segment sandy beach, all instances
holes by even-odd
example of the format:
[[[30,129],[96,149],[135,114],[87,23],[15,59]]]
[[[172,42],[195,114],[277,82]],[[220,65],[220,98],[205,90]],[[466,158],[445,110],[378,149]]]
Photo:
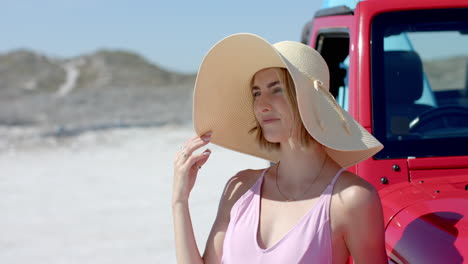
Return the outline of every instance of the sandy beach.
[[[71,138],[36,139],[20,146],[9,146],[4,142],[0,154],[0,212],[0,263],[45,263],[49,264],[62,263],[175,263],[172,220],[170,203],[172,186],[173,157],[185,140],[194,134],[191,125],[180,125],[155,128],[134,128],[87,132]],[[200,251],[204,250],[204,245],[216,213],[219,198],[226,181],[241,169],[266,167],[267,162],[209,144],[212,154],[209,160],[202,169],[191,196],[190,203],[194,227]]]

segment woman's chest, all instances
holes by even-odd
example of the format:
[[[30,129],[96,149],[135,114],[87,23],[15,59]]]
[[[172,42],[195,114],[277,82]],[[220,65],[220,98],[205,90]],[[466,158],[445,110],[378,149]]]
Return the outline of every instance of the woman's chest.
[[[349,256],[349,252],[346,246],[343,233],[344,228],[342,224],[344,215],[340,211],[339,202],[335,199],[330,201],[329,205],[325,202],[325,199],[319,197],[308,201],[292,202],[287,203],[274,201],[263,199],[260,203],[260,210],[258,222],[257,241],[260,248],[267,249],[272,247],[281,241],[286,239],[288,235],[299,235],[304,242],[307,237],[311,237],[315,236],[321,239],[328,234],[331,245],[333,257],[333,263],[345,263]],[[329,231],[322,229],[327,227]],[[324,206],[330,206],[328,209]]]
[[[291,202],[282,202],[265,199],[261,199],[260,206],[258,224],[257,238],[259,246],[263,248],[269,248],[277,243],[291,233],[297,229],[301,229],[301,225],[305,224],[306,221],[309,226],[311,221],[318,225],[321,223],[316,223],[313,218],[318,216],[314,212],[322,208],[316,208],[319,204],[319,197],[311,200]]]

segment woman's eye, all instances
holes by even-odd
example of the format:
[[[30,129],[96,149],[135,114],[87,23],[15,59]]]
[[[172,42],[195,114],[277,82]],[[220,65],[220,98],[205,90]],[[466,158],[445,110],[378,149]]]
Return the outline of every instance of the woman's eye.
[[[280,87],[277,87],[273,89],[273,93],[279,93],[283,91],[284,90]]]
[[[260,95],[260,92],[256,91],[252,93],[253,97],[256,97]]]

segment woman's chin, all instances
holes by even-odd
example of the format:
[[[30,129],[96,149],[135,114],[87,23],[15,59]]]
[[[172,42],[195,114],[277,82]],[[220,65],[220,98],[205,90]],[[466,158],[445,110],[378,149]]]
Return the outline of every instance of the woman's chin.
[[[287,141],[289,137],[287,137],[283,135],[268,135],[264,134],[264,136],[265,140],[271,143],[279,143]]]

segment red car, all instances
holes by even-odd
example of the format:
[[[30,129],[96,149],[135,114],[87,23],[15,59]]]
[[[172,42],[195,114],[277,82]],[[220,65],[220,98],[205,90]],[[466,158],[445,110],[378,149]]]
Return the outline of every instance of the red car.
[[[372,158],[349,169],[374,185],[379,191],[383,205],[386,234],[386,248],[390,263],[448,263],[452,264],[468,262],[468,0],[366,0],[351,6],[338,6],[319,10],[313,19],[304,29],[303,41],[318,50],[328,63],[331,74],[330,92],[335,96],[340,105],[383,143],[385,148]]]

